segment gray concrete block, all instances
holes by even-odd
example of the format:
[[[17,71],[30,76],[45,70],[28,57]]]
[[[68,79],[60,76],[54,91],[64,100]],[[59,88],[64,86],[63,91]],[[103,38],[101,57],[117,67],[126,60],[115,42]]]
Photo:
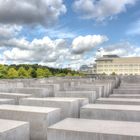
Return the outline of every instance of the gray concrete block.
[[[95,103],[100,104],[115,104],[118,105],[116,104],[121,105],[140,105],[140,99],[133,99],[119,98],[101,98],[97,99]]]
[[[136,99],[140,99],[140,94],[113,94],[108,97],[110,98],[125,98]]]
[[[121,105],[105,104],[88,104],[90,105],[86,105],[81,108],[80,113],[80,118],[90,119],[107,120],[112,120],[125,121],[140,122],[140,107],[136,105],[137,106],[131,105]]]
[[[17,104],[19,104],[19,101],[21,98],[25,98],[33,96],[31,95],[33,94],[29,94],[17,93],[0,93],[0,98],[4,98],[13,99],[15,100],[15,104],[19,105]]]
[[[51,107],[60,108],[61,110],[61,119],[63,119],[69,117],[74,118],[78,118],[80,113],[79,103],[80,105],[80,103],[78,99],[74,98],[59,98],[54,97],[50,98],[29,98],[21,99],[20,101],[20,105],[35,106],[47,107]]]
[[[140,123],[132,122],[111,121],[97,120],[79,119],[74,119],[68,118],[52,126],[48,129],[48,140],[140,140]]]
[[[0,140],[30,140],[30,132],[29,123],[27,122],[16,121],[10,120],[4,120],[0,119]]]
[[[105,98],[106,97],[110,96],[108,95],[112,93],[114,88],[115,88],[115,81],[113,80],[95,80],[94,83],[95,85],[100,84],[105,85],[107,87],[106,92]]]
[[[140,89],[140,85],[135,86],[129,85],[127,86],[120,86],[119,89]]]
[[[140,94],[140,89],[114,89],[113,92],[113,94]]]
[[[0,105],[3,104],[9,104],[14,105],[15,104],[15,100],[13,99],[9,99],[5,98],[7,99],[0,98]]]
[[[0,92],[4,92],[17,93],[32,94],[32,96],[37,97],[46,97],[53,96],[52,93],[53,92],[48,91],[50,90],[46,88],[42,88],[28,87],[20,88],[16,88],[12,87],[14,88],[0,88]]]
[[[84,98],[88,98],[89,99],[89,103],[94,103],[97,98],[99,97],[98,93],[95,92],[97,91],[59,91],[55,92],[55,97],[73,97]]]
[[[49,84],[35,84],[34,82],[28,85],[25,86],[28,87],[33,87],[38,88],[36,87],[41,88],[46,88],[47,89],[47,93],[48,91],[50,95],[53,95],[55,91],[61,90],[60,89],[60,85],[58,84],[53,84],[55,83]]]
[[[46,140],[47,138],[47,130],[48,126],[49,126],[59,121],[60,121],[60,109],[56,108],[38,107],[25,106],[11,105],[1,105],[0,108],[0,118],[3,119],[17,120],[21,121],[25,121],[30,123],[30,128],[31,140]]]
[[[111,95],[111,92],[113,88],[112,88],[110,83],[102,81],[103,82],[95,81],[91,83],[85,83],[89,85],[90,84],[91,86],[91,84],[95,86],[103,86],[104,88],[103,97],[108,97],[109,95],[110,93]],[[83,85],[82,83],[81,86]]]
[[[97,94],[98,92],[98,98],[101,97],[103,97],[104,91],[104,87],[102,86],[88,85],[82,85],[78,86],[73,86],[67,89],[66,92],[67,90],[70,91],[96,91]]]

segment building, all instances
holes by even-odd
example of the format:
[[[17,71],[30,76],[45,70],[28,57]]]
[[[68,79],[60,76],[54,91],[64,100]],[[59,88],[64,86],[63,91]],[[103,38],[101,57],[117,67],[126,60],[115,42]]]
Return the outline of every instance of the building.
[[[95,66],[93,65],[94,66],[82,65],[80,68],[80,72],[82,72],[88,74],[94,74],[95,72]]]
[[[116,55],[105,55],[102,57],[97,59],[96,62],[96,73],[99,74],[106,74],[111,75],[109,74],[128,75],[140,75],[140,57],[119,57]]]

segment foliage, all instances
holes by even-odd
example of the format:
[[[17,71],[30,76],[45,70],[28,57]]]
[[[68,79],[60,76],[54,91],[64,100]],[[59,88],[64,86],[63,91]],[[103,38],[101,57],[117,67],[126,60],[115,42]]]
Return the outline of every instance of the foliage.
[[[0,78],[6,78],[7,73],[8,69],[8,67],[3,65],[0,65]]]
[[[18,78],[18,73],[15,68],[9,68],[8,72],[7,73],[7,78]]]
[[[28,72],[29,78],[36,78],[37,77],[36,70],[31,67],[28,69]]]
[[[18,70],[18,74],[19,78],[28,78],[29,77],[28,72],[24,67],[20,67]]]
[[[36,64],[30,65],[31,64],[26,64],[14,65],[16,64],[8,65],[4,65],[0,64],[0,76],[1,80],[3,77],[3,79],[8,78],[43,78],[53,76],[57,76],[61,77],[68,76],[80,76],[84,75],[80,73],[72,70],[66,69],[51,68],[49,67]]]
[[[41,68],[37,68],[36,73],[37,74],[37,78],[42,78],[46,76],[45,71]]]
[[[116,73],[114,72],[112,72],[112,75],[116,75]]]

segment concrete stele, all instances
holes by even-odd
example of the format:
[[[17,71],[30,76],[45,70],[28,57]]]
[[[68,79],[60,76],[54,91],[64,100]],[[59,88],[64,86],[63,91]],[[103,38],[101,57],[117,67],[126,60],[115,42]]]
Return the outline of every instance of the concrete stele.
[[[0,98],[4,98],[13,99],[15,100],[15,104],[19,105],[17,104],[19,104],[19,101],[21,98],[25,98],[33,96],[31,95],[33,94],[29,94],[17,93],[0,93]]]
[[[38,107],[25,106],[13,105],[1,105],[0,108],[0,118],[3,119],[17,120],[21,121],[25,121],[30,123],[30,128],[31,140],[46,140],[47,138],[47,130],[48,126],[49,126],[59,121],[60,121],[60,109],[56,108]]]
[[[68,118],[66,117],[78,118],[80,113],[80,107],[79,109],[80,103],[80,101],[78,99],[74,98],[61,98],[51,97],[53,98],[49,97],[51,98],[25,98],[20,100],[20,105],[34,106],[49,107],[61,108],[61,119]]]
[[[30,140],[30,136],[29,123],[27,122],[16,121],[10,120],[6,120],[0,119],[0,140]]]
[[[118,105],[116,104],[121,105],[140,105],[140,99],[134,99],[120,98],[101,98],[97,99],[95,103],[100,104],[115,104]]]
[[[15,104],[15,100],[14,99],[10,99],[4,98],[6,99],[0,98],[0,105],[5,104],[9,104],[14,105]]]
[[[57,91],[59,92],[55,92],[55,97],[71,97],[84,98],[88,98],[89,99],[89,103],[94,103],[95,101],[99,96],[98,92],[97,94],[96,91]]]
[[[112,121],[96,120],[80,119],[76,119],[68,118],[48,128],[48,140],[133,140],[139,140],[140,138],[140,123],[130,122]]]
[[[113,94],[108,97],[110,98],[127,98],[136,99],[140,99],[140,94]]]
[[[136,105],[121,105],[105,104],[89,104],[84,106],[83,106],[80,111],[80,118],[89,119],[107,120],[112,120],[125,121],[140,122],[140,106]]]

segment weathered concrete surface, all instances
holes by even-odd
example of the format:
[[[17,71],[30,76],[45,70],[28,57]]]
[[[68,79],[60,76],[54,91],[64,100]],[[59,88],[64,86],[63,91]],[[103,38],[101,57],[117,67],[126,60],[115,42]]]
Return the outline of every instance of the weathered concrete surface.
[[[111,81],[101,80],[102,81],[98,80],[97,82],[97,80],[93,82],[93,85],[100,85],[104,86],[104,93],[103,97],[107,97],[111,94],[113,89],[115,86],[114,84],[116,83],[113,84]]]
[[[53,93],[49,91],[50,90],[46,88],[42,88],[28,87],[20,88],[16,88],[12,87],[14,88],[0,88],[0,92],[4,92],[15,93],[21,93],[28,94],[32,94],[32,96],[37,97],[48,97],[51,96],[49,97],[53,96]]]
[[[128,105],[120,105],[104,104],[88,104],[90,105],[86,105],[81,108],[80,114],[80,118],[91,119],[108,120],[114,120],[125,121],[140,122],[140,106]]]
[[[140,94],[140,89],[114,89],[113,92],[113,94]]]
[[[95,101],[99,96],[98,92],[97,94],[96,91],[57,91],[59,92],[55,92],[55,97],[75,97],[84,98],[88,98],[89,99],[89,103],[94,103]]]
[[[140,99],[140,94],[113,94],[108,97],[110,98],[125,98],[136,99]]]
[[[67,90],[70,91],[96,91],[97,94],[98,92],[98,98],[103,96],[104,92],[104,87],[102,86],[86,85],[81,85],[79,86],[73,86],[67,89],[66,92]]]
[[[22,98],[25,98],[33,96],[31,95],[33,94],[29,94],[17,93],[0,93],[0,98],[4,98],[13,99],[15,100],[15,104],[18,105],[19,104],[19,100]]]
[[[3,104],[9,104],[14,105],[15,104],[15,100],[13,99],[6,99],[8,98],[4,99],[0,98],[0,105]]]
[[[140,89],[140,85],[129,85],[127,86],[120,86],[119,89]]]
[[[10,120],[4,120],[0,119],[0,140],[30,140],[30,136],[29,123],[27,122],[16,121]]]
[[[60,109],[56,108],[38,107],[25,106],[11,105],[1,105],[0,108],[0,118],[5,119],[16,120],[30,122],[30,128],[31,140],[46,140],[47,138],[47,130],[48,126],[49,126],[59,121],[60,121]]]
[[[115,104],[118,105],[116,104],[121,105],[140,105],[140,99],[134,99],[120,98],[101,98],[97,99],[95,103],[100,104]]]
[[[111,84],[106,82],[101,82],[97,81],[99,82],[95,81],[94,82],[90,82],[86,83],[82,82],[84,83],[79,83],[78,86],[80,87],[84,87],[85,85],[88,89],[88,86],[90,89],[91,85],[93,87],[103,87],[103,95],[101,96],[105,97],[109,97],[108,96],[111,92],[112,88],[111,90]],[[75,86],[77,86],[76,84]]]
[[[24,87],[31,87],[40,88],[44,88],[48,89],[49,94],[52,96],[54,96],[55,91],[59,91],[61,87],[60,86],[59,84],[53,84],[55,83],[49,84],[35,84],[34,82],[29,85],[28,84]]]
[[[134,77],[134,75],[132,76],[128,75],[130,76],[122,76],[121,79],[121,84],[129,84],[140,83],[140,76],[139,75],[135,75]]]
[[[68,118],[70,119],[66,119],[52,126],[48,129],[48,140],[140,140],[140,123],[129,122],[113,121],[94,120],[82,119],[72,119]]]
[[[50,98],[29,98],[21,99],[20,101],[20,105],[34,106],[49,107],[61,108],[61,119],[63,119],[69,117],[74,118],[78,118],[80,113],[80,101],[78,99],[74,98],[59,98],[54,97]]]

